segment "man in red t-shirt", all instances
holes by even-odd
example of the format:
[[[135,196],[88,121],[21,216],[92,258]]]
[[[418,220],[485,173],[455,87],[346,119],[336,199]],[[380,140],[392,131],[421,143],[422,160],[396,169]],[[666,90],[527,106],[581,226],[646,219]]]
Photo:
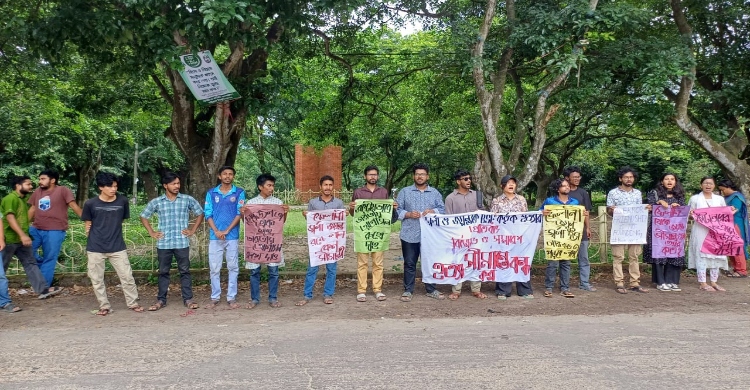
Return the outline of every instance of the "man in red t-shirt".
[[[45,170],[39,174],[39,187],[33,193],[28,202],[30,206],[29,217],[33,222],[29,229],[29,234],[32,239],[32,251],[37,260],[38,266],[48,285],[52,285],[55,268],[60,250],[65,237],[68,226],[68,206],[80,217],[83,211],[75,201],[75,197],[69,188],[58,185],[59,175],[55,170]],[[42,250],[41,256],[39,252],[40,246]]]

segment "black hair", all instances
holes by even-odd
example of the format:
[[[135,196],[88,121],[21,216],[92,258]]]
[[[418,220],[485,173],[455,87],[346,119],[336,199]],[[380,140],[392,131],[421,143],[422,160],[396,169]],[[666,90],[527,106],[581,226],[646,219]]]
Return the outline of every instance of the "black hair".
[[[675,179],[675,185],[671,192],[674,198],[684,200],[685,193],[683,188],[678,177],[673,173],[667,172],[662,175],[660,180],[656,185],[656,191],[659,198],[666,198],[669,191],[664,187],[662,182],[666,177],[672,175]]]
[[[29,180],[31,180],[29,176],[25,175],[21,176],[13,176],[10,180],[10,186],[14,191],[17,185],[22,185],[24,181]]]
[[[39,175],[39,176],[43,176],[41,175],[47,176],[51,179],[55,179],[55,185],[59,185],[59,174],[57,171],[50,169],[44,169]]]
[[[425,170],[429,175],[429,168],[427,164],[423,163],[417,163],[412,166],[412,172],[413,174],[416,173],[416,170]]]
[[[553,196],[555,196],[559,194],[559,190],[562,185],[563,182],[567,182],[567,180],[565,179],[556,179],[551,182],[551,183],[549,188]]]
[[[701,178],[700,184],[702,185],[704,182],[705,181],[710,179],[711,180],[716,184],[716,180],[711,176],[705,176]]]
[[[465,176],[470,175],[471,175],[471,173],[464,169],[458,169],[454,174],[454,179],[457,180],[458,180]]]
[[[236,174],[236,171],[232,166],[226,165],[222,166],[218,169],[218,175],[220,175],[226,170],[231,170],[233,174]]]
[[[262,186],[268,181],[275,183],[276,179],[275,177],[270,174],[266,173],[259,175],[256,180],[256,185],[260,187],[261,186]]]
[[[328,175],[325,175],[321,177],[319,184],[321,185],[326,181],[330,181],[333,183],[335,183],[334,179],[332,176]]]
[[[367,175],[368,172],[372,170],[375,170],[378,174],[379,176],[379,170],[377,166],[373,165],[370,165],[366,167],[363,172],[364,175]]]
[[[720,182],[717,186],[718,187],[722,187],[729,188],[735,191],[739,191],[739,190],[738,186],[731,180],[729,179],[725,179],[721,181]]]
[[[172,183],[175,179],[180,179],[179,175],[173,172],[169,172],[164,173],[161,178],[161,184],[165,185],[166,184]]]
[[[618,178],[622,178],[625,174],[630,173],[632,173],[635,179],[639,178],[637,173],[634,169],[629,166],[625,166],[618,169],[617,174]]]
[[[501,180],[501,188],[504,190],[509,181],[513,180],[516,184],[516,186],[518,182],[517,180],[514,176],[510,175],[505,175]]]
[[[95,179],[97,187],[112,187],[113,183],[118,183],[119,185],[119,180],[117,176],[112,173],[106,172],[98,172]]]
[[[564,169],[562,173],[563,173],[563,177],[568,177],[573,173],[577,173],[582,174],[582,173],[581,169],[577,166],[569,166],[565,168]]]

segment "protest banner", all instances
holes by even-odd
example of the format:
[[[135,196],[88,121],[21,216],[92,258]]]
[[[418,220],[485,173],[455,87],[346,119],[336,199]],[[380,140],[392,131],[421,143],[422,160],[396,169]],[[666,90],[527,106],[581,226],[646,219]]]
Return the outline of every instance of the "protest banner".
[[[693,209],[693,216],[696,222],[699,223],[709,229],[709,233],[706,237],[701,248],[702,253],[717,255],[738,256],[743,249],[744,244],[742,239],[734,228],[733,212],[729,206],[723,207],[713,207],[697,209]]]
[[[652,231],[651,235],[652,249],[651,258],[675,258],[685,256],[685,247],[687,223],[689,212],[689,206],[666,207],[659,205],[652,206]]]
[[[355,252],[360,253],[381,252],[389,249],[393,204],[393,200],[388,199],[384,200],[374,200],[358,199],[356,202],[353,221],[354,231],[354,247]]]
[[[582,206],[560,205],[546,205],[544,210],[549,210],[549,215],[545,216],[543,225],[545,258],[552,261],[576,259],[583,235],[584,223],[584,215],[585,208]]]
[[[452,215],[443,215],[431,214],[420,218],[421,234],[421,261],[422,279],[424,283],[453,284],[464,281],[527,282],[530,278],[530,270],[542,226],[542,212],[494,214],[483,211],[476,212]]]
[[[282,261],[283,228],[284,224],[284,210],[281,205],[259,204],[248,205],[244,213],[245,233],[245,238],[244,249],[246,262],[259,263],[277,263]]]
[[[180,58],[184,68],[179,72],[183,80],[188,87],[195,98],[202,104],[210,105],[219,102],[235,100],[240,98],[240,95],[227,80],[222,71],[212,56],[210,51],[202,51],[195,54],[180,55]]]
[[[647,240],[648,212],[645,205],[639,204],[637,205],[630,205],[616,206],[613,213],[612,226],[610,237],[610,244],[645,244]]]
[[[346,210],[342,209],[334,209],[330,210],[308,211],[306,216],[307,224],[307,231],[310,262],[310,266],[317,266],[325,264],[334,263],[344,258],[346,245]]]

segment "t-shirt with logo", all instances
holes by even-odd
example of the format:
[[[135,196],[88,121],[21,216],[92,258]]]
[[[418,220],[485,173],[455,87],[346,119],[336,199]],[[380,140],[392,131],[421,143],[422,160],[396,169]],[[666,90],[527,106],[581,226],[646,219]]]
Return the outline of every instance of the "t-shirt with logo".
[[[88,237],[86,251],[101,253],[112,253],[122,251],[126,249],[126,245],[123,238],[122,231],[122,226],[123,220],[129,218],[129,204],[127,198],[121,195],[117,194],[115,200],[111,202],[102,201],[99,197],[89,199],[85,203],[82,211],[81,220],[92,222]]]
[[[51,190],[44,190],[41,188],[36,189],[27,203],[36,208],[34,215],[34,219],[32,226],[40,230],[68,230],[68,203],[75,201],[75,197],[69,188],[62,186],[56,186]]]

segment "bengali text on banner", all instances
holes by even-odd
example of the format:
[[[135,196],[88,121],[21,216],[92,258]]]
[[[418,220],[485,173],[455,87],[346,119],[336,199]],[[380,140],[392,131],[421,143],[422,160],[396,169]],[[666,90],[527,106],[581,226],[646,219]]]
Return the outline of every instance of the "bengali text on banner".
[[[306,216],[307,222],[307,231],[310,262],[310,266],[317,266],[325,264],[334,263],[344,258],[346,246],[346,210],[340,209],[334,209],[332,210],[308,211]]]
[[[584,226],[584,216],[585,208],[582,206],[560,205],[547,205],[544,210],[549,210],[549,215],[545,216],[543,226],[545,256],[546,260],[551,260],[555,261],[576,259],[582,238]]]
[[[734,227],[733,213],[731,207],[710,207],[708,208],[694,209],[693,214],[694,220],[709,229],[709,233],[706,237],[701,248],[701,252],[709,254],[718,255],[738,256],[743,249],[744,242],[737,232]]]
[[[245,233],[245,240],[244,249],[246,262],[259,263],[276,263],[281,262],[282,258],[283,229],[284,223],[284,210],[281,205],[259,204],[248,205],[244,213]]]
[[[672,258],[683,257],[685,254],[685,249],[686,233],[689,210],[689,206],[666,207],[659,205],[652,206],[652,231],[651,235],[652,249],[651,258]]]
[[[358,199],[356,202],[353,220],[355,252],[360,253],[381,252],[389,249],[391,226],[393,207],[393,200],[388,199],[384,200],[372,200]]]

